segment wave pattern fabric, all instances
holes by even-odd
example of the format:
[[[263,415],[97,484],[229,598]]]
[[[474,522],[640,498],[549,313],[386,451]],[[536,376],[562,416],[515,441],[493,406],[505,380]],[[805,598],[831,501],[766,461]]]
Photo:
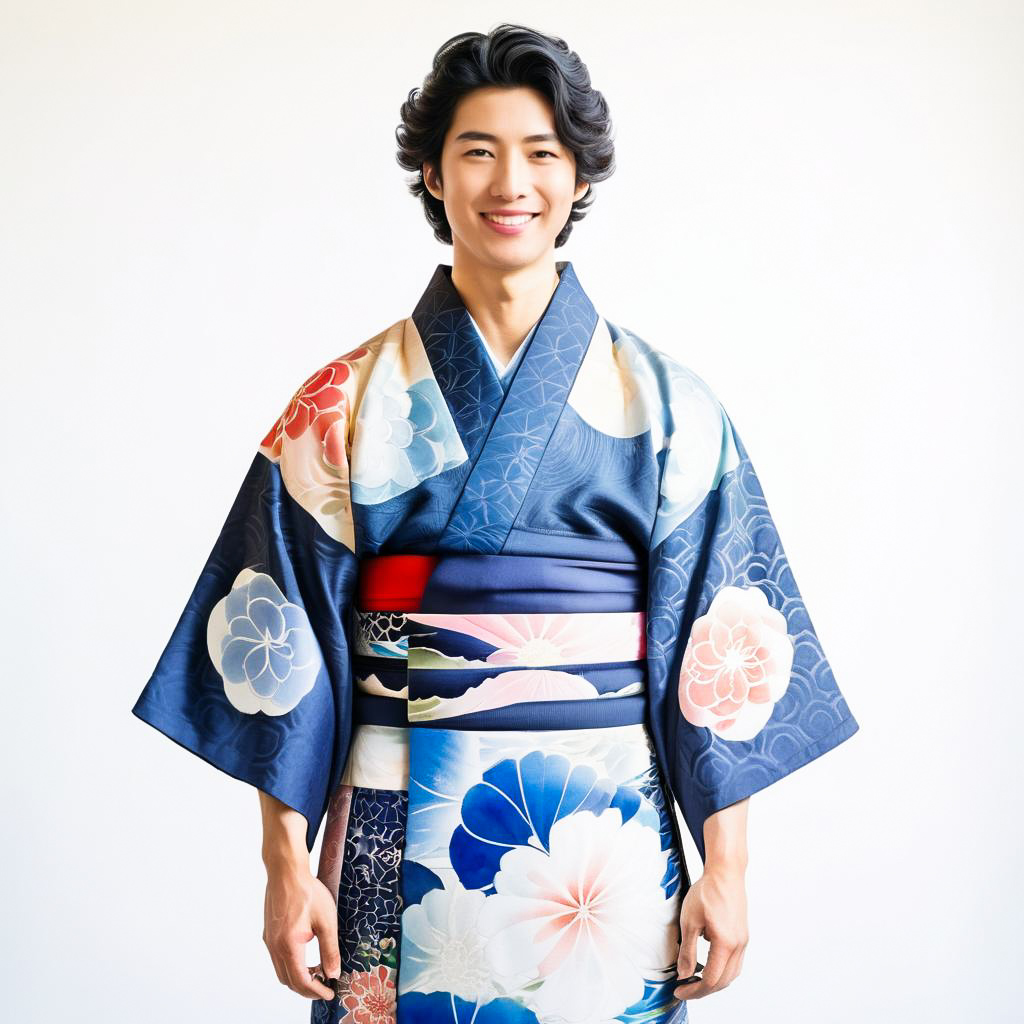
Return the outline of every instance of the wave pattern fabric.
[[[811,621],[746,446],[719,400],[695,371],[598,313],[569,262],[560,262],[558,286],[502,378],[443,263],[437,267],[412,313],[315,369],[290,397],[261,440],[216,542],[133,713],[213,766],[276,797],[305,816],[309,850],[325,825],[318,876],[337,898],[348,989],[343,999],[313,1003],[314,1020],[367,1022],[683,1022],[687,1005],[672,998],[679,903],[689,884],[675,828],[678,809],[702,859],[707,816],[782,779],[852,736],[858,729]]]

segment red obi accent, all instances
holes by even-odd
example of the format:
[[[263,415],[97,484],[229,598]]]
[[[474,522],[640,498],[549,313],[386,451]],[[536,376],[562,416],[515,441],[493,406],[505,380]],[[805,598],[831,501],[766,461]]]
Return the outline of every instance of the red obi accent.
[[[422,596],[429,578],[440,556],[408,554],[370,556],[360,561],[357,588],[357,607],[363,611],[415,611],[419,609]]]

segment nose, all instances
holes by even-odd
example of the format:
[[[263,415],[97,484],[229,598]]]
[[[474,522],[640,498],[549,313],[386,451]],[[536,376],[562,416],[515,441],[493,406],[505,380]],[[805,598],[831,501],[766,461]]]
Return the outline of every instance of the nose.
[[[529,165],[519,153],[509,153],[495,161],[494,177],[491,188],[492,195],[505,199],[514,200],[525,196],[529,175]]]

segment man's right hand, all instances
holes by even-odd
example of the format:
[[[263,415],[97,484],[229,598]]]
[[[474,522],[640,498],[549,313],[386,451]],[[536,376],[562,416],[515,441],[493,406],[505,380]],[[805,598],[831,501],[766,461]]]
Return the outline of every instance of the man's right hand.
[[[305,962],[305,947],[315,936],[318,941],[321,969],[328,978],[340,977],[340,957],[338,935],[337,904],[329,889],[310,872],[309,855],[305,841],[307,823],[304,815],[260,789],[259,794],[263,827],[263,860],[267,870],[263,940],[268,949],[280,982],[306,998],[332,1000],[335,994],[332,989],[314,977]]]
[[[279,870],[269,874],[266,892],[263,939],[271,956],[279,981],[299,994],[311,999],[333,1000],[334,991],[314,977],[305,962],[305,947],[315,936],[318,942],[321,966],[326,977],[338,978],[340,974],[340,955],[338,939],[337,907],[328,888],[309,872]]]

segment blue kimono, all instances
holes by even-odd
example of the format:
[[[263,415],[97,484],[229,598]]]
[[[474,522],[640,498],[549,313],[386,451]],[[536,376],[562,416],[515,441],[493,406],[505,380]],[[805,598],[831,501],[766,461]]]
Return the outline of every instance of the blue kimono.
[[[342,973],[335,1000],[313,1002],[313,1021],[396,1019],[400,1022],[685,1022],[687,1005],[675,998],[680,902],[689,885],[674,806],[704,858],[704,820],[829,751],[858,729],[818,642],[745,447],[724,408],[697,374],[597,313],[569,262],[560,262],[558,284],[545,311],[502,372],[451,281],[451,266],[439,264],[412,314],[317,370],[299,388],[263,438],[198,582],[133,713],[220,769],[280,799],[305,816],[310,851],[326,817],[318,875],[338,899]]]

